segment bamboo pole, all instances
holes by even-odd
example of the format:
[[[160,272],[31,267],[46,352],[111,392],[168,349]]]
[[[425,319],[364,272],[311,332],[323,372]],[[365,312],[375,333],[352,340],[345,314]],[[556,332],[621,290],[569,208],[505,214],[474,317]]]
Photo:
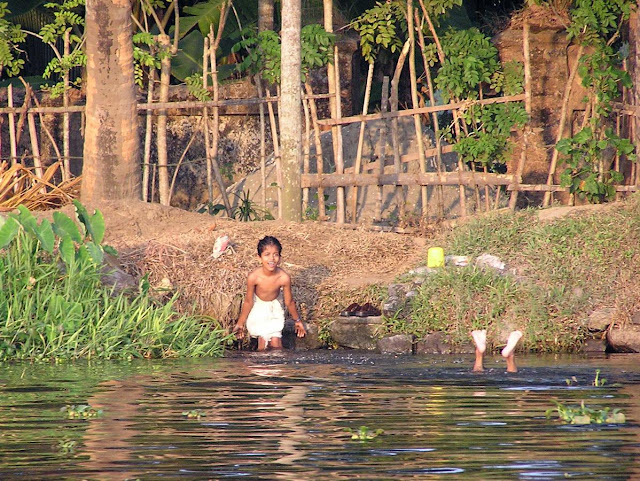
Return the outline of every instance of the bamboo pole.
[[[169,189],[168,159],[167,144],[167,110],[163,109],[158,112],[157,121],[157,132],[156,136],[157,146],[157,154],[158,188],[160,205],[168,205]],[[159,34],[158,41],[162,50],[166,52],[161,61],[159,100],[161,102],[167,102],[169,97],[169,90],[171,63],[171,58],[169,54],[170,48],[170,38],[165,34]]]
[[[178,173],[181,165],[184,160],[189,149],[195,140],[200,124],[204,122],[204,117],[201,117],[196,126],[192,132],[191,136],[174,170],[170,186],[169,199],[170,203],[173,195]]]
[[[204,120],[203,125],[203,131],[205,146],[206,167],[207,183],[208,194],[210,203],[213,203],[213,180],[211,154],[210,136],[208,119],[209,115],[208,107],[204,106],[202,114]],[[203,59],[203,73],[202,78],[203,84],[203,88],[208,91],[208,71],[209,61],[210,39],[210,34],[204,38]],[[231,217],[231,213],[227,214]]]
[[[377,158],[379,175],[383,175],[385,170],[386,156],[387,121],[383,117],[379,134],[379,141],[377,147],[378,153]],[[389,76],[384,76],[383,78],[381,100],[381,113],[384,114],[387,112],[389,104]],[[382,220],[384,193],[384,189],[382,185],[379,185],[377,199],[376,213],[378,220]]]
[[[362,155],[364,140],[364,135],[366,127],[366,121],[361,121],[357,149],[355,162],[354,165],[354,173],[358,174],[360,171],[362,159]],[[369,62],[365,91],[364,100],[362,111],[362,116],[367,114],[371,88],[372,84],[374,69],[374,62]],[[351,219],[353,223],[356,223],[357,217],[357,209],[358,187],[353,185],[351,195]]]
[[[33,113],[29,112],[27,116],[33,158],[34,168],[37,177],[42,178],[44,173],[41,162],[40,155],[39,144],[37,134],[37,130],[35,120],[35,116]]]
[[[232,210],[220,169],[218,158],[219,134],[219,106],[213,107],[213,120],[211,154],[212,165],[214,176],[219,187],[221,197],[229,218],[232,214]],[[213,93],[213,99],[216,103],[219,99],[219,83],[218,78],[216,53],[219,46],[229,10],[229,1],[224,1],[221,7],[221,10],[217,33],[214,37],[212,24],[210,27],[210,58]],[[209,121],[208,117],[205,122]]]
[[[305,126],[305,135],[303,141],[303,173],[308,175],[310,168],[310,117],[308,101],[302,98]],[[303,188],[302,195],[302,206],[303,218],[308,211],[309,203],[309,188]]]
[[[366,186],[375,185],[399,185],[403,186],[426,185],[464,185],[468,186],[479,185],[489,185],[493,186],[500,185],[511,186],[515,176],[508,174],[479,173],[473,174],[470,170],[462,173],[454,172],[436,173],[432,172],[424,173],[401,173],[379,174],[355,174],[351,173],[339,174],[302,174],[302,186],[311,188],[320,187],[336,187],[350,185]]]
[[[11,165],[14,166],[17,162],[17,151],[16,132],[15,117],[15,113],[11,112],[8,115],[9,128],[10,148]],[[13,86],[9,83],[8,90],[8,103],[9,107],[13,108]]]
[[[277,191],[278,195],[278,218],[282,220],[283,214],[282,198],[283,184],[282,166],[281,163],[282,159],[281,155],[281,151],[282,150],[278,149],[278,154],[275,158],[276,175],[277,179],[278,189]],[[278,117],[281,110],[280,102],[277,103],[278,111]],[[272,118],[274,123],[273,127],[277,129],[275,122],[275,113]],[[278,93],[278,98],[280,93],[279,86],[275,85]]]
[[[309,102],[310,112],[314,133],[314,141],[316,152],[316,167],[317,173],[323,173],[324,167],[324,159],[319,127],[318,124],[318,120],[317,107],[314,98],[308,96]],[[324,193],[324,189],[319,187],[317,190],[318,204],[318,216],[320,220],[327,220]],[[312,94],[312,87],[307,81],[305,84],[305,89],[308,94]]]
[[[526,18],[523,23],[523,49],[524,71],[524,81],[525,109],[530,118],[532,107],[531,82],[530,36],[530,27]],[[521,183],[526,161],[526,154],[528,147],[528,139],[530,131],[527,124],[523,130],[522,134],[523,140],[521,147],[521,155],[516,170],[516,183]],[[509,202],[509,207],[512,211],[515,210],[517,203],[518,189],[512,191]],[[496,196],[496,206],[498,201]]]
[[[260,145],[260,160],[261,182],[261,188],[262,192],[261,199],[262,207],[266,209],[267,208],[266,187],[267,189],[266,180],[266,132],[264,103],[259,103]],[[262,82],[259,74],[255,74],[254,80],[259,98],[263,98]]]
[[[415,26],[414,21],[415,13],[413,5],[413,0],[407,0],[407,17],[410,47],[409,60],[409,64],[411,91],[412,105],[413,109],[418,108],[417,82],[415,58],[416,43],[415,38]],[[419,164],[420,172],[426,173],[426,159],[424,154],[424,150],[422,126],[419,115],[413,115],[417,146],[418,144]],[[428,215],[428,191],[427,186],[421,186],[421,216],[424,220]]]
[[[576,60],[573,68],[570,72],[569,78],[564,91],[560,118],[556,140],[553,151],[546,184],[550,186],[553,182],[553,177],[555,173],[559,153],[555,146],[562,138],[564,133],[569,101],[572,85],[578,70],[578,63],[582,55],[584,48],[581,44],[576,55]],[[548,207],[552,199],[550,191],[546,191],[544,196],[543,203],[543,207]]]
[[[417,10],[416,12],[416,24],[420,23],[418,30],[418,39],[423,62],[426,77],[430,103],[432,107],[436,105],[432,78],[429,68],[429,63],[425,55],[426,46],[421,22],[419,22]],[[434,129],[434,134],[436,146],[436,170],[438,173],[442,172],[442,155],[441,140],[438,117],[436,112],[431,112]],[[442,186],[436,186],[437,200],[438,218],[444,218],[444,194]],[[434,155],[425,152],[425,157]]]
[[[339,66],[339,57],[337,47],[338,46],[334,45],[333,52],[333,62],[327,63],[327,68],[328,90],[330,95],[330,106],[331,118],[337,120],[341,118],[341,97],[340,92],[341,88]],[[344,164],[342,138],[342,129],[336,124],[332,129],[332,139],[334,158],[336,173],[341,174],[344,172]],[[337,224],[345,224],[345,191],[344,187],[339,187],[336,191],[336,220]],[[323,0],[323,20],[325,31],[333,33],[333,0]]]
[[[281,180],[280,169],[278,168],[280,159],[279,139],[278,135],[277,124],[273,107],[273,105],[270,101],[267,105],[274,153],[274,161],[276,166],[277,188],[278,214],[278,218],[281,218],[282,203]],[[268,87],[265,90],[266,96],[269,100],[270,96],[270,91]]]
[[[144,153],[142,171],[143,176],[142,185],[142,198],[144,202],[149,202],[149,170],[151,155],[151,144],[153,125],[153,111],[147,109],[146,114],[145,141],[144,146]],[[147,97],[147,103],[152,103],[153,101],[156,72],[155,68],[151,66],[149,73]]]
[[[400,77],[404,66],[405,61],[410,49],[410,42],[408,39],[404,44],[397,62],[394,74],[391,80],[391,85],[390,104],[391,112],[398,112],[398,93]],[[401,173],[402,169],[402,165],[400,160],[398,122],[398,116],[394,116],[391,124],[392,146],[394,161],[394,167],[397,174]],[[397,186],[395,190],[396,203],[399,219],[405,216],[405,207],[404,190],[401,186]]]
[[[63,115],[63,160],[62,177],[63,181],[69,180],[71,176],[70,172],[70,114],[66,111]],[[69,90],[70,86],[69,71],[66,67],[63,74],[63,107],[67,108],[69,105]],[[67,29],[64,34],[64,47],[63,45],[65,59],[69,57],[70,51],[70,47],[69,30]]]

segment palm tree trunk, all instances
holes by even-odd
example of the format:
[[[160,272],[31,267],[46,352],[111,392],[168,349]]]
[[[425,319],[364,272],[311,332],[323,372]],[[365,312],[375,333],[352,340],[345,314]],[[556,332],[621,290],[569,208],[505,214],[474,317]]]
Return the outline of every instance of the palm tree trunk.
[[[86,202],[108,199],[140,199],[140,180],[138,122],[134,79],[131,13],[131,2],[127,0],[86,0],[86,52],[87,56],[86,109],[86,120],[83,175],[81,198]]]
[[[300,0],[282,0],[282,27],[281,32],[282,40],[280,113],[281,157],[283,183],[282,190],[282,220],[299,222],[302,220],[301,203],[301,157],[300,153],[302,124],[301,111],[301,84],[300,79],[301,57],[301,45],[300,41],[301,25],[301,7]]]

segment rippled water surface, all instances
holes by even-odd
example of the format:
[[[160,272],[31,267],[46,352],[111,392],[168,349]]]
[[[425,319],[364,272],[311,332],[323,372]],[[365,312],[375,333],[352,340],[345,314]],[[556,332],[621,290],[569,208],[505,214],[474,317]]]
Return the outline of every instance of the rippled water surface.
[[[507,374],[500,358],[487,359],[485,374],[471,373],[471,357],[392,357],[345,351],[323,351],[311,353],[241,354],[221,359],[56,365],[4,365],[0,372],[0,479],[217,479],[232,478],[304,480],[311,479],[511,479],[534,480],[579,479],[639,479],[640,355],[624,355],[593,359],[574,357],[521,357],[518,374]],[[567,426],[545,416],[546,409],[554,407],[553,400],[574,406],[584,402],[589,408],[619,408],[628,416],[626,425]],[[70,419],[61,409],[68,405],[89,405],[103,414],[89,419]],[[362,427],[383,432],[369,441],[352,440],[349,431]],[[607,381],[604,387],[593,387],[596,368]]]

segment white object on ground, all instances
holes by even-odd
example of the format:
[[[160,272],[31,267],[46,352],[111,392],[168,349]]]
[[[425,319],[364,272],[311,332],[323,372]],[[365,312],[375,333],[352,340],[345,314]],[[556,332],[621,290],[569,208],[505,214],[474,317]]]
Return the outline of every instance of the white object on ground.
[[[230,239],[228,235],[224,235],[217,238],[214,244],[212,256],[217,259],[222,255],[229,245]]]
[[[501,261],[498,257],[490,254],[482,254],[476,258],[475,264],[479,267],[489,267],[501,271],[505,271],[505,263]]]

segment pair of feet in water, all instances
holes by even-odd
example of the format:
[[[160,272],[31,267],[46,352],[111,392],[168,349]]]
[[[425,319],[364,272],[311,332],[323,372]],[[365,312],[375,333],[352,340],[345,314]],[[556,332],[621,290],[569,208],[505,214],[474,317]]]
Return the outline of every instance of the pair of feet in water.
[[[500,354],[505,358],[507,366],[507,372],[517,372],[517,368],[515,362],[514,352],[516,346],[523,334],[520,330],[515,330],[510,333],[506,345]],[[479,372],[484,370],[483,364],[484,354],[486,350],[486,330],[475,330],[470,332],[476,347],[476,355],[473,370]]]

